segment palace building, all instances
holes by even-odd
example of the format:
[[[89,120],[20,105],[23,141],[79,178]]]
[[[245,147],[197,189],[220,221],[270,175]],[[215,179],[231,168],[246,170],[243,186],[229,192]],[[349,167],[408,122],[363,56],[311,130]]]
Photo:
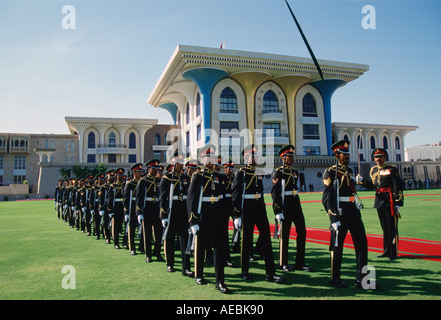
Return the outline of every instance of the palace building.
[[[389,155],[388,162],[397,165],[404,179],[414,179],[420,176],[417,163],[405,163],[405,135],[419,127],[383,124],[332,122],[331,111],[333,93],[350,82],[356,80],[370,69],[367,65],[325,60],[317,60],[324,74],[322,79],[312,59],[264,53],[178,45],[147,99],[148,104],[169,111],[174,124],[158,124],[158,119],[127,119],[102,117],[64,117],[71,135],[38,136],[33,135],[7,134],[0,135],[0,184],[20,182],[27,179],[37,193],[51,193],[60,175],[59,170],[73,165],[72,160],[81,166],[95,166],[102,163],[109,168],[130,168],[131,164],[157,158],[165,165],[176,151],[184,154],[189,158],[195,158],[199,149],[208,143],[213,143],[224,161],[233,160],[239,168],[243,163],[241,152],[246,145],[253,143],[258,146],[264,168],[262,172],[266,191],[271,187],[271,171],[282,163],[277,154],[280,148],[288,143],[295,146],[295,167],[300,171],[300,183],[303,190],[322,190],[322,175],[325,169],[336,162],[329,147],[337,140],[348,139],[351,143],[351,166],[354,172],[367,176],[372,165],[371,152],[376,147],[387,148]],[[424,169],[424,177],[431,177],[432,168]],[[31,158],[39,168],[30,170]],[[432,169],[439,175],[439,163]],[[70,151],[76,152],[74,157]]]

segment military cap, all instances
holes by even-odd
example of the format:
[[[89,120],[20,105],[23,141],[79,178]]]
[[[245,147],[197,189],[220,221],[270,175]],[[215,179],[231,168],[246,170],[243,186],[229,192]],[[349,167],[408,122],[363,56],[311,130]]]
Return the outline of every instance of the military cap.
[[[145,164],[148,169],[151,168],[157,169],[159,165],[160,161],[161,160],[156,159],[152,159],[148,161],[147,160],[146,164]]]
[[[139,171],[143,171],[143,164],[141,163],[137,163],[133,165],[132,165],[130,169],[131,170],[133,171],[131,172]]]
[[[114,171],[115,170],[110,169],[112,170],[108,170],[106,173],[106,175],[110,175],[111,176],[115,174]]]
[[[233,161],[230,160],[228,163],[224,163],[224,165],[223,165],[225,169],[227,168],[234,169],[235,165],[234,165]]]
[[[295,147],[292,145],[286,145],[279,150],[278,154],[281,158],[282,157],[289,155],[294,155],[294,153]]]
[[[185,167],[188,168],[197,168],[197,164],[195,160],[189,159],[191,160],[189,160],[185,163]]]
[[[163,165],[159,165],[157,170],[162,172],[164,170],[164,166]]]
[[[104,179],[105,177],[106,176],[102,173],[98,174],[95,176],[96,181],[98,179]]]
[[[91,180],[95,179],[94,178],[93,174],[89,174],[86,178],[86,179]]]
[[[173,166],[170,162],[166,167],[166,171],[169,172],[172,170]]]
[[[125,169],[121,168],[117,168],[119,169],[115,169],[114,172],[116,175],[124,175],[125,171]]]
[[[181,153],[175,153],[173,158],[170,160],[170,164],[173,165],[180,163],[178,164],[184,164],[185,162],[184,155]]]
[[[387,150],[382,148],[377,148],[372,151],[372,155],[373,157],[380,156],[387,156]]]
[[[215,154],[216,148],[213,144],[208,144],[204,146],[199,150],[198,158],[212,157],[217,157],[217,156],[216,152]]]
[[[250,144],[252,145],[249,145],[243,149],[242,154],[244,156],[250,155],[254,156],[258,154],[257,153],[258,148],[254,144]]]
[[[342,153],[349,154],[349,148],[350,142],[347,140],[341,140],[335,143],[331,146],[331,150],[335,153]]]

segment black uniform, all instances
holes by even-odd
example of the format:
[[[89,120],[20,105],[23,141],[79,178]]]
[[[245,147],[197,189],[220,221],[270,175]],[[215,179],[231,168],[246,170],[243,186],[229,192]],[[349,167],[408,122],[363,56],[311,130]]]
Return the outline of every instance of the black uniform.
[[[111,222],[111,233],[114,243],[115,248],[119,249],[119,236],[123,229],[124,210],[123,203],[124,186],[125,186],[123,182],[115,182],[110,186],[108,195],[107,200],[107,209],[110,214]]]
[[[297,243],[297,249],[294,269],[300,269],[305,268],[305,258],[306,230],[305,221],[298,193],[298,182],[299,174],[297,170],[287,166],[283,166],[276,169],[273,174],[273,183],[271,191],[271,195],[273,200],[273,210],[275,215],[282,213],[284,218],[282,223],[280,235],[280,266],[286,271],[292,270],[288,265],[288,247],[291,228],[291,224],[294,223],[297,236],[296,245]]]
[[[352,170],[344,165],[339,164],[337,176],[339,187],[339,200],[340,214],[337,205],[337,194],[335,181],[336,175],[336,164],[324,171],[323,180],[325,188],[322,199],[322,203],[330,219],[330,224],[341,222],[337,232],[331,227],[331,242],[330,246],[331,256],[331,280],[334,285],[341,286],[346,286],[340,279],[343,248],[345,238],[348,231],[350,231],[355,250],[357,266],[356,269],[356,279],[359,284],[364,274],[362,270],[367,264],[367,240],[365,230],[360,211],[355,202],[355,193],[356,193]]]
[[[398,248],[398,220],[400,216],[395,207],[400,207],[404,205],[403,188],[403,184],[399,174],[398,170],[395,166],[384,163],[382,166],[375,166],[370,169],[370,179],[362,183],[367,189],[375,189],[376,193],[374,206],[377,210],[378,215],[383,232],[383,254],[379,257],[388,257],[392,260],[397,258]]]
[[[271,240],[269,224],[264,199],[262,177],[256,174],[256,167],[248,165],[244,168],[239,169],[236,173],[232,188],[232,197],[234,209],[234,214],[235,218],[241,217],[242,221],[242,236],[241,259],[242,277],[245,279],[250,279],[249,270],[250,265],[249,258],[252,253],[254,227],[257,226],[261,240],[262,246],[261,246],[265,261],[266,277],[268,281],[278,281],[283,279],[275,279],[275,266]],[[243,200],[243,209],[242,206],[242,198]]]
[[[160,216],[161,220],[168,219],[169,221],[168,230],[164,240],[164,249],[166,262],[168,271],[173,271],[175,259],[174,253],[176,236],[179,237],[182,262],[182,270],[183,274],[187,274],[190,269],[190,255],[185,254],[188,237],[188,231],[189,225],[186,205],[187,193],[190,182],[190,178],[186,174],[180,173],[175,173],[174,170],[171,172],[167,172],[161,179],[159,187],[159,196]],[[172,200],[171,198],[172,207],[169,211],[170,204],[169,203],[171,194],[172,192]]]
[[[204,282],[203,278],[204,258],[206,249],[214,248],[214,263],[216,282],[217,286],[224,285],[224,270],[226,258],[228,231],[227,227],[229,215],[229,212],[222,205],[225,194],[225,188],[224,181],[220,174],[210,169],[206,168],[193,174],[188,192],[187,207],[189,218],[190,226],[199,225],[199,230],[195,236],[194,260],[195,266],[195,280]]]
[[[131,179],[125,183],[123,196],[124,212],[128,225],[128,239],[129,249],[132,255],[136,254],[135,243],[135,238],[136,230],[138,223],[136,215],[136,204],[135,191],[137,184],[139,180]]]
[[[100,224],[102,232],[104,236],[106,243],[110,243],[111,239],[111,235],[109,227],[109,219],[110,221],[109,212],[107,206],[107,198],[109,193],[110,185],[109,183],[104,183],[106,184],[101,185],[98,194],[98,206],[99,214],[101,218],[101,224]]]
[[[152,255],[158,258],[161,262],[163,259],[160,254],[162,237],[162,226],[159,214],[159,179],[153,176],[147,174],[145,177],[140,179],[134,192],[136,199],[136,213],[137,217],[143,216],[142,224],[143,228],[144,242],[143,244],[146,258],[146,262],[151,262]],[[153,254],[152,252],[152,240],[154,244]],[[153,234],[151,233],[153,228]]]

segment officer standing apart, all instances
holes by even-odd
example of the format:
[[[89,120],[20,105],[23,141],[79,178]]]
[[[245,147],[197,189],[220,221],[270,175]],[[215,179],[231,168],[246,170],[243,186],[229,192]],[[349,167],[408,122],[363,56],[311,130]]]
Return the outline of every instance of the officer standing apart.
[[[298,184],[299,172],[292,167],[294,160],[294,145],[288,145],[280,149],[279,154],[283,161],[283,165],[275,170],[273,174],[271,194],[273,201],[273,210],[280,227],[280,265],[285,272],[296,270],[309,271],[313,271],[312,267],[305,265],[305,256],[306,230],[305,221],[298,193]],[[291,223],[294,223],[297,235],[296,243],[297,247],[296,260],[294,268],[288,265],[288,247],[291,228]],[[274,231],[279,233],[279,230]]]
[[[186,254],[186,248],[188,237],[188,231],[189,227],[186,203],[188,187],[191,179],[183,173],[184,157],[178,156],[171,159],[171,171],[166,173],[162,178],[159,187],[159,196],[160,216],[164,230],[163,235],[165,256],[167,267],[167,272],[174,272],[174,266],[175,258],[174,253],[176,236],[180,237],[179,238],[182,263],[182,275],[194,277],[194,272],[191,272],[190,263],[190,255]]]
[[[159,164],[159,159],[153,159],[147,162],[146,161],[147,173],[145,177],[140,179],[135,190],[136,204],[136,212],[138,219],[138,223],[142,225],[144,237],[144,249],[147,263],[152,262],[152,238],[154,241],[153,255],[157,258],[157,261],[164,261],[164,259],[161,255],[161,246],[162,226],[159,214],[159,179],[156,177]]]
[[[256,174],[256,169],[257,147],[253,145],[249,145],[242,152],[246,166],[238,170],[234,179],[232,189],[232,197],[234,209],[234,224],[237,229],[242,229],[242,241],[241,258],[242,278],[246,280],[250,280],[249,268],[250,266],[249,258],[252,253],[254,226],[257,226],[261,239],[263,255],[265,256],[266,281],[280,283],[284,282],[284,278],[275,274],[275,266],[270,233],[269,222],[267,217],[266,206],[264,199],[262,178]]]
[[[214,164],[219,160],[212,145],[207,145],[200,150],[199,158],[204,166],[204,168],[191,176],[191,183],[188,192],[187,207],[190,225],[191,230],[195,239],[194,255],[195,271],[195,280],[197,284],[206,284],[203,274],[205,252],[213,246],[214,252],[214,263],[216,282],[215,288],[223,293],[228,293],[229,291],[224,282],[224,270],[225,266],[227,245],[226,241],[227,235],[227,230],[224,226],[228,220],[228,211],[222,209],[222,201],[225,190],[223,180],[218,172],[214,172]]]
[[[355,247],[356,263],[356,287],[361,288],[363,276],[367,273],[363,269],[367,264],[367,240],[364,225],[361,217],[361,213],[355,202],[355,183],[352,177],[352,170],[347,166],[349,162],[349,141],[345,140],[341,140],[331,146],[337,160],[337,164],[325,170],[323,177],[323,181],[325,188],[322,199],[322,203],[330,219],[331,227],[331,241],[330,245],[331,259],[331,284],[342,288],[348,286],[340,279],[344,239],[349,230]]]
[[[404,203],[403,190],[403,184],[399,174],[398,170],[395,166],[386,164],[387,151],[382,148],[376,148],[372,153],[374,160],[378,164],[370,169],[370,179],[365,181],[359,174],[356,178],[357,183],[361,184],[368,189],[375,189],[376,193],[374,205],[377,211],[383,233],[383,254],[377,257],[385,257],[394,260],[398,258],[398,219],[400,218],[399,207],[402,207]]]

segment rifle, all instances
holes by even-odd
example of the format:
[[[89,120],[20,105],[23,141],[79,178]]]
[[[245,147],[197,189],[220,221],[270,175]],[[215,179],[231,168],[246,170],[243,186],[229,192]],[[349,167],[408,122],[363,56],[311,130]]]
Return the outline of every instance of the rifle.
[[[199,219],[199,224],[202,220],[202,216],[201,212],[203,193],[204,187],[205,167],[205,165],[202,174],[200,192],[198,201],[198,205],[197,212]],[[191,228],[188,229],[189,235],[187,246],[186,254],[191,254],[191,253],[194,249],[196,240],[197,232],[194,236],[191,230]]]
[[[171,221],[171,217],[173,201],[174,183],[175,170],[173,167],[172,177],[170,185],[169,196],[169,205],[168,207],[167,214],[169,221],[167,225],[164,229],[162,238],[163,242],[166,238],[169,228]]]
[[[337,158],[335,175],[334,184],[334,188],[336,192],[336,200],[337,214],[339,218],[341,215],[341,210],[339,200],[339,186],[340,188],[338,177],[338,158]],[[335,232],[335,236],[334,247],[338,247],[338,235],[339,231],[337,229]]]

